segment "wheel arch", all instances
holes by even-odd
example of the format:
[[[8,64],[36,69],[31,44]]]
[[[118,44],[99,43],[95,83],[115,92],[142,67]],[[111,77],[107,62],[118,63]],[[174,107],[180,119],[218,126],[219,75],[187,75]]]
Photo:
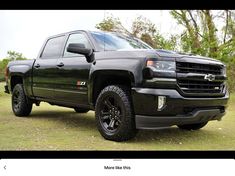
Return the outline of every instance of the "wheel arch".
[[[24,88],[24,80],[22,75],[18,74],[13,74],[15,75],[11,75],[10,80],[10,91],[12,92],[15,86],[15,85],[20,84],[22,84]]]
[[[90,104],[94,107],[96,102],[96,100],[99,94],[103,88],[109,85],[120,84],[120,85],[124,85],[130,88],[134,86],[135,86],[136,82],[135,81],[135,77],[133,73],[127,70],[98,70],[96,71],[95,71],[91,74],[89,86],[91,86],[87,89],[89,90],[88,95],[88,100]]]
[[[23,65],[10,65],[9,68],[9,84],[8,82],[10,92],[12,93],[14,86],[19,83],[22,84],[23,84],[24,92],[25,90],[26,95],[32,95],[31,85],[32,83],[31,77],[32,73],[32,70],[30,65],[26,65],[22,64]]]

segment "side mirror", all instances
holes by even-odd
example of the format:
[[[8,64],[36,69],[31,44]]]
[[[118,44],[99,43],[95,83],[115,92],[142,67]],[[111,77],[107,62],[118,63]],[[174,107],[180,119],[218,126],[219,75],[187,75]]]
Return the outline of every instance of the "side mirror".
[[[67,52],[75,53],[77,54],[81,54],[85,56],[87,60],[87,62],[92,62],[94,61],[94,57],[93,50],[85,47],[85,45],[81,43],[70,43],[67,48]]]
[[[75,53],[80,54],[87,56],[91,55],[92,51],[92,49],[90,49],[86,48],[84,44],[80,43],[70,43],[67,48],[67,52]]]

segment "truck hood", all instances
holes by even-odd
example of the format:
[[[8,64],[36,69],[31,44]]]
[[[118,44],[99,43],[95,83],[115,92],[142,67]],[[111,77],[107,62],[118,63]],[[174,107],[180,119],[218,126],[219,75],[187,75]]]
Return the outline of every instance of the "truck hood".
[[[29,59],[25,60],[21,60],[11,61],[8,63],[8,67],[18,65],[27,65],[32,66],[35,60],[36,59]]]
[[[115,52],[123,53],[123,52],[129,56],[137,55],[141,57],[146,56],[157,55],[159,57],[166,58],[170,58],[178,60],[176,61],[186,60],[184,59],[189,58],[190,60],[194,60],[199,62],[199,60],[205,62],[211,62],[219,64],[223,64],[221,62],[215,59],[207,57],[204,57],[199,55],[195,55],[188,53],[182,53],[168,50],[158,49],[147,50],[145,49],[136,49],[132,50],[119,50]]]

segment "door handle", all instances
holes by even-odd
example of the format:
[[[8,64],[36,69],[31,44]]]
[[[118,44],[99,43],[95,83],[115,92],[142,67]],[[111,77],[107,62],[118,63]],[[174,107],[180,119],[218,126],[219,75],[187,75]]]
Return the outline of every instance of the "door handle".
[[[40,64],[37,64],[33,67],[38,68],[40,67]]]
[[[63,67],[64,65],[62,62],[58,64],[57,63],[57,67]]]

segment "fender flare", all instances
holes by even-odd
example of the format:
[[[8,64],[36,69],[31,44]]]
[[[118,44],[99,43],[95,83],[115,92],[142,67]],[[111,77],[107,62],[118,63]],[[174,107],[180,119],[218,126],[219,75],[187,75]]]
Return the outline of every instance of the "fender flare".
[[[127,77],[131,82],[131,86],[135,86],[136,84],[136,80],[134,75],[135,74],[128,70],[110,70],[107,69],[103,70],[96,70],[90,74],[88,86],[88,101],[90,104],[91,106],[93,103],[93,94],[95,86],[94,83],[97,77],[100,76],[104,76],[106,75],[111,76],[116,75],[114,76]]]

